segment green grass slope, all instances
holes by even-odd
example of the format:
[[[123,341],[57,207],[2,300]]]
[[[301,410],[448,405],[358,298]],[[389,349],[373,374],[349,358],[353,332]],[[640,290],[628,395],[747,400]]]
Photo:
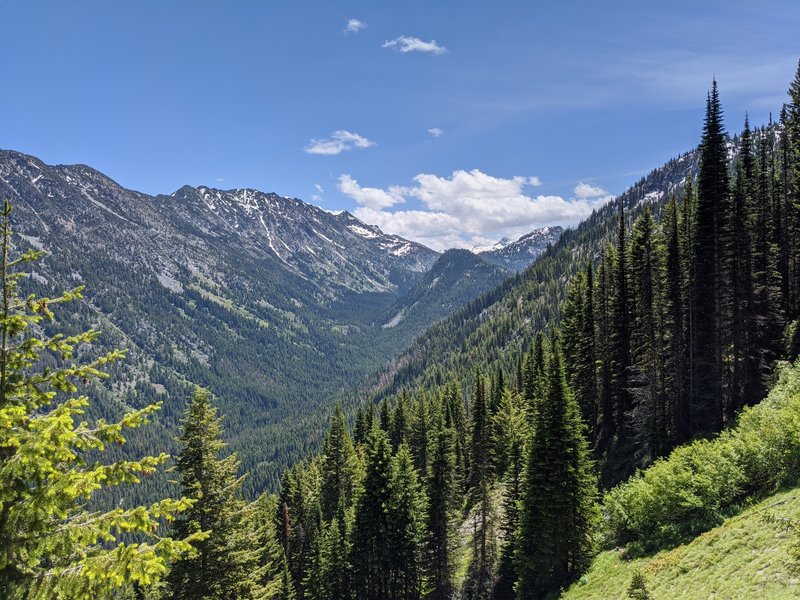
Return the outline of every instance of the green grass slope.
[[[670,455],[606,493],[603,502],[604,521],[602,534],[606,550],[593,561],[591,568],[562,595],[567,599],[626,598],[634,573],[642,572],[651,598],[739,599],[744,598],[800,598],[800,533],[796,526],[800,513],[800,361],[780,366],[775,384],[765,400],[743,411],[734,426],[712,439],[695,441],[679,448]]]
[[[788,549],[795,541],[793,533],[787,528],[785,520],[797,518],[800,513],[800,487],[769,497],[713,529],[702,534],[689,543],[646,557],[627,560],[622,550],[616,549],[601,553],[584,576],[569,588],[562,597],[568,600],[608,599],[629,598],[627,591],[634,573],[642,570],[651,599],[776,599],[800,597],[800,572]]]

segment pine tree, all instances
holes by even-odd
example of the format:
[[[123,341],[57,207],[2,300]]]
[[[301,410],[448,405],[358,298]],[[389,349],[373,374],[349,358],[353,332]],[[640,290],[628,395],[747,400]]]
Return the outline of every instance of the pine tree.
[[[680,443],[685,439],[688,431],[688,407],[686,403],[687,393],[685,385],[687,364],[686,357],[683,287],[683,264],[680,217],[676,200],[672,198],[665,207],[664,218],[665,255],[663,312],[665,333],[664,358],[665,388],[666,402],[673,417],[673,443]]]
[[[518,525],[518,505],[521,498],[523,480],[525,449],[525,441],[529,436],[528,419],[519,396],[506,388],[496,413],[492,418],[493,424],[492,431],[494,438],[494,463],[505,484],[505,493],[503,499],[503,519],[501,525],[503,533],[504,544],[501,552],[497,583],[493,593],[495,599],[513,598],[513,586],[515,579],[513,564],[513,556]]]
[[[403,389],[397,399],[391,421],[390,441],[394,453],[403,443],[407,443],[410,433],[410,425],[409,402],[406,390]]]
[[[371,427],[368,421],[367,413],[362,404],[359,404],[356,415],[353,437],[355,443],[359,445],[365,444]],[[372,411],[371,403],[368,410]]]
[[[634,224],[631,237],[630,260],[632,310],[631,343],[631,353],[635,358],[629,382],[635,403],[633,414],[634,426],[638,432],[645,462],[662,455],[670,448],[673,417],[669,412],[664,392],[663,357],[663,318],[660,299],[661,259],[657,245],[654,218],[646,207]]]
[[[391,433],[392,429],[392,413],[388,398],[384,398],[380,405],[379,418],[379,426],[387,435]]]
[[[344,420],[344,416],[338,403],[331,421],[331,426],[325,440],[323,449],[321,503],[323,520],[327,523],[333,518],[341,504],[346,508],[352,506],[358,477],[358,467],[356,454]]]
[[[87,462],[87,452],[101,453],[109,444],[124,444],[123,430],[145,425],[160,405],[154,405],[126,414],[118,423],[101,420],[91,424],[80,418],[90,404],[86,396],[75,396],[79,385],[108,377],[105,369],[125,354],[118,350],[80,363],[76,357],[79,346],[84,352],[100,333],[92,330],[67,336],[60,332],[52,336],[41,334],[44,325],[55,320],[54,307],[81,298],[81,287],[54,298],[20,297],[18,285],[26,269],[44,254],[33,250],[13,257],[11,248],[10,205],[6,200],[2,214],[0,277],[2,292],[0,320],[0,597],[10,600],[63,598],[86,599],[109,596],[129,583],[147,585],[160,580],[168,563],[190,549],[203,535],[178,541],[155,534],[161,519],[172,519],[192,503],[186,500],[165,500],[148,507],[122,508],[108,512],[90,513],[82,507],[99,489],[122,484],[136,484],[166,460],[167,455],[105,464]],[[141,543],[128,545],[118,539],[123,533],[141,536]]]
[[[237,474],[239,464],[235,453],[223,458],[222,426],[209,391],[197,387],[186,410],[179,442],[182,447],[176,462],[176,469],[180,476],[180,484],[184,495],[196,501],[194,505],[172,525],[177,539],[184,539],[201,532],[209,533],[205,539],[196,543],[197,554],[179,561],[173,567],[168,577],[168,583],[171,595],[175,600],[202,598],[224,598],[235,596],[240,582],[246,574],[231,545],[241,518],[242,502],[235,497],[242,480]]]
[[[787,266],[788,287],[787,316],[791,321],[800,317],[800,135],[800,62],[794,79],[791,83],[788,91],[789,101],[786,106],[786,113],[785,124],[787,136],[786,178],[787,198],[785,218],[786,222],[789,264]]]
[[[591,439],[593,440],[597,417],[597,390],[595,370],[596,364],[593,289],[593,270],[590,263],[584,272],[578,274],[570,285],[563,311],[562,326],[564,350],[568,382],[573,390]]]
[[[758,145],[757,190],[752,217],[752,297],[751,370],[750,385],[744,389],[743,403],[753,402],[765,394],[775,361],[783,353],[780,344],[783,327],[783,318],[780,275],[778,267],[780,254],[776,242],[780,239],[774,217],[773,197],[777,194],[773,188],[775,179],[771,135],[769,131],[763,131],[760,136]]]
[[[413,463],[412,455],[407,445],[403,444],[398,450],[393,462],[389,519],[389,536],[388,550],[390,573],[390,593],[388,597],[392,600],[418,600],[421,592],[423,561],[423,544],[425,505],[424,498]]]
[[[427,559],[426,577],[430,600],[450,600],[453,592],[453,576],[454,560],[452,549],[454,532],[453,517],[456,500],[457,487],[455,473],[454,432],[440,421],[437,425],[431,463],[431,470],[427,485],[428,508],[426,517],[427,533]]]
[[[414,460],[414,465],[423,481],[427,478],[430,458],[429,453],[430,420],[429,405],[426,395],[423,394],[415,404],[415,413],[411,433],[411,448]]]
[[[724,285],[723,268],[728,208],[728,176],[726,139],[716,81],[708,98],[700,155],[697,198],[694,214],[692,293],[691,388],[690,392],[691,426],[693,432],[718,432],[722,425],[723,411],[722,383],[723,303],[722,295]]]
[[[472,413],[472,426],[470,448],[470,466],[469,489],[472,499],[478,503],[480,522],[475,532],[476,586],[476,597],[482,597],[486,592],[489,575],[488,571],[487,548],[489,500],[489,491],[491,471],[491,462],[490,417],[487,405],[485,383],[480,371],[476,371],[475,376]]]
[[[615,438],[609,470],[607,470],[606,479],[613,482],[619,479],[621,474],[615,471],[624,457],[630,454],[631,448],[630,430],[627,424],[627,416],[633,406],[629,391],[629,369],[631,365],[630,334],[630,313],[631,302],[628,283],[629,279],[627,255],[628,245],[623,199],[620,198],[616,252],[612,254],[613,276],[613,284],[611,296],[611,337],[609,345],[610,389],[613,406]]]
[[[539,598],[558,589],[573,579],[586,567],[594,549],[591,535],[599,515],[596,503],[597,489],[578,407],[567,386],[557,342],[554,337],[547,368],[547,389],[536,418],[526,462],[526,474],[522,497],[519,530],[516,541],[515,564],[518,580],[517,593],[520,600]]]
[[[384,600],[390,596],[390,565],[391,557],[389,552],[390,524],[390,508],[392,497],[392,465],[391,448],[384,429],[373,429],[367,453],[363,490],[358,500],[351,541],[352,545],[350,562],[353,567],[353,591],[356,597],[365,600]]]
[[[612,320],[610,311],[611,267],[610,252],[607,250],[599,265],[596,279],[595,300],[594,304],[595,310],[596,336],[595,340],[596,356],[597,406],[597,425],[595,439],[595,450],[598,456],[606,458],[616,435],[616,429],[614,415],[614,404],[612,384],[611,353]]]
[[[728,360],[730,375],[730,388],[725,406],[725,421],[731,421],[753,387],[753,383],[757,378],[754,366],[754,350],[753,346],[755,331],[753,316],[754,307],[753,288],[753,267],[751,258],[750,219],[755,201],[755,166],[749,122],[746,116],[744,130],[740,139],[740,151],[735,170],[732,198],[731,223],[732,236],[729,260],[726,265],[731,292],[722,294],[725,309],[729,311],[730,335],[731,342]],[[768,237],[769,230],[762,233]]]

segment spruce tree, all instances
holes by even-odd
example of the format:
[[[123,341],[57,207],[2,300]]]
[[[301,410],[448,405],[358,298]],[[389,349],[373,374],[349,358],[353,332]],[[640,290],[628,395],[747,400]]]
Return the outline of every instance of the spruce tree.
[[[677,201],[673,197],[665,207],[664,216],[665,260],[664,273],[665,281],[663,295],[663,308],[665,335],[664,362],[666,402],[673,417],[673,443],[680,443],[686,438],[688,427],[688,407],[686,403],[687,394],[685,385],[687,362],[686,354],[683,288],[683,265],[680,218]]]
[[[423,481],[427,478],[430,459],[429,443],[430,429],[430,423],[429,404],[427,400],[427,396],[423,394],[414,405],[415,413],[411,433],[411,448],[413,455],[414,465]]]
[[[337,402],[334,414],[331,420],[331,426],[323,445],[321,503],[323,520],[327,523],[332,519],[341,505],[349,508],[353,503],[358,474],[357,457],[340,407]]]
[[[454,527],[454,512],[456,505],[457,483],[455,475],[454,433],[441,419],[437,425],[427,488],[428,507],[426,516],[427,534],[427,561],[426,576],[429,600],[450,600],[453,592],[453,572],[454,564],[453,549]]]
[[[3,293],[0,308],[0,597],[8,600],[48,600],[52,598],[89,599],[107,597],[129,584],[146,586],[161,579],[168,564],[201,539],[202,533],[179,541],[156,534],[162,519],[173,519],[192,502],[187,500],[164,500],[147,507],[121,508],[107,512],[88,512],[83,505],[102,488],[139,482],[141,477],[150,475],[168,458],[165,454],[130,461],[98,462],[100,457],[109,444],[125,444],[124,430],[145,425],[160,405],[129,412],[116,422],[82,420],[90,401],[85,395],[76,396],[80,386],[108,377],[106,369],[125,354],[121,350],[86,359],[100,332],[92,330],[69,335],[44,333],[45,325],[56,320],[54,312],[61,304],[81,299],[81,287],[54,298],[19,295],[19,282],[43,252],[33,250],[16,255],[12,251],[9,202],[4,202],[0,235],[0,284]],[[139,544],[126,544],[119,539],[124,533],[141,537]],[[89,462],[88,454],[97,453],[97,462]]]
[[[392,600],[418,600],[421,592],[423,566],[423,549],[425,506],[424,495],[420,486],[410,450],[407,445],[402,444],[393,460],[391,487],[391,500],[389,510],[389,535],[388,550],[390,573],[390,592],[388,598]]]
[[[493,447],[494,451],[493,458],[499,475],[505,484],[503,500],[503,517],[501,525],[504,542],[501,552],[498,573],[498,581],[494,588],[493,597],[499,600],[513,597],[513,586],[515,579],[513,564],[513,557],[518,526],[518,506],[521,499],[524,469],[525,443],[529,435],[528,418],[522,404],[521,397],[506,388],[496,413],[492,418],[493,423],[492,432],[494,439]]]
[[[485,382],[480,372],[476,370],[474,387],[472,413],[472,426],[470,448],[470,465],[469,488],[472,501],[477,502],[480,522],[474,535],[476,576],[476,597],[482,597],[486,592],[489,578],[487,548],[489,501],[489,491],[491,471],[491,462],[490,417],[487,404]]]
[[[611,325],[609,349],[609,358],[611,393],[613,408],[614,427],[616,434],[605,479],[612,483],[621,478],[620,465],[631,452],[631,432],[627,424],[627,416],[633,406],[629,390],[629,371],[631,364],[630,333],[630,308],[632,304],[629,293],[628,250],[628,240],[623,200],[621,196],[619,203],[619,218],[616,249],[612,256],[613,269],[611,295]]]
[[[692,432],[718,432],[722,425],[723,413],[722,381],[723,377],[723,289],[725,283],[723,269],[728,213],[728,174],[726,138],[716,81],[714,81],[707,102],[705,121],[700,149],[700,162],[696,205],[694,215],[692,292],[691,387],[690,393],[691,425]]]
[[[517,595],[520,600],[537,599],[557,590],[578,576],[587,565],[594,549],[592,535],[599,513],[596,503],[597,489],[578,407],[566,383],[558,344],[554,337],[547,367],[547,385],[545,394],[535,420],[525,467],[526,474],[519,518],[520,524],[516,542],[515,565],[518,578]]]
[[[353,591],[356,597],[365,600],[384,600],[390,596],[390,570],[391,560],[389,543],[390,535],[390,508],[392,500],[392,460],[390,443],[384,430],[375,428],[372,432],[369,446],[367,450],[363,490],[358,500],[351,540],[352,545],[350,562],[353,568]]]
[[[235,597],[240,583],[247,576],[231,542],[235,539],[243,505],[236,495],[243,479],[236,477],[239,464],[235,454],[222,456],[226,444],[221,440],[222,426],[209,391],[198,387],[194,392],[184,416],[181,434],[178,438],[182,448],[175,463],[183,494],[196,502],[172,525],[177,539],[185,539],[204,531],[208,537],[196,543],[196,554],[175,563],[167,579],[171,597],[177,600],[203,598],[220,598]]]
[[[673,419],[665,398],[663,364],[664,357],[663,340],[663,317],[660,298],[661,260],[656,238],[655,223],[649,208],[645,208],[634,224],[630,247],[631,297],[632,301],[631,352],[635,359],[629,380],[635,404],[633,414],[634,426],[637,432],[644,457],[638,460],[646,462],[655,457],[660,456],[670,449]]]

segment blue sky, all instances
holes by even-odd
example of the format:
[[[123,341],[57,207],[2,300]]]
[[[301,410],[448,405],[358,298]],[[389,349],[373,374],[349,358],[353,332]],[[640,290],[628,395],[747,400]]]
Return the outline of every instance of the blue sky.
[[[0,0],[0,74],[0,146],[33,154],[50,163],[87,163],[128,187],[150,193],[170,193],[184,184],[255,188],[304,199],[330,210],[347,209],[387,230],[439,248],[487,243],[543,225],[576,223],[611,194],[619,193],[651,169],[695,145],[700,136],[706,91],[713,75],[718,79],[729,130],[739,130],[746,110],[757,125],[780,107],[800,56],[800,2],[715,1],[625,2],[306,2]]]

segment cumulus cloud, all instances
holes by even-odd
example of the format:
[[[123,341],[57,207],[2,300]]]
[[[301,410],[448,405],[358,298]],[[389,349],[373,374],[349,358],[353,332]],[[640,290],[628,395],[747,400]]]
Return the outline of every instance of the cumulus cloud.
[[[444,133],[444,132],[441,128],[435,127],[427,130],[430,135],[435,138],[441,137]]]
[[[609,192],[600,187],[585,183],[579,182],[574,189],[575,196],[578,198],[594,198],[609,195]]]
[[[347,22],[343,31],[345,34],[356,33],[366,28],[367,24],[357,19],[351,18]]]
[[[344,194],[352,198],[361,206],[367,207],[374,210],[388,208],[405,201],[404,195],[406,190],[397,186],[393,186],[385,190],[379,188],[361,187],[356,180],[347,174],[342,174],[339,179],[338,188]]]
[[[332,133],[330,138],[326,139],[312,139],[304,149],[307,154],[330,155],[337,155],[342,152],[357,148],[361,149],[376,145],[375,143],[367,138],[356,133],[345,130],[337,130]]]
[[[454,247],[472,247],[493,242],[503,237],[515,239],[537,227],[548,225],[573,225],[590,215],[593,210],[608,201],[609,196],[576,197],[568,199],[555,195],[527,195],[526,188],[541,185],[537,177],[495,177],[475,169],[470,171],[459,170],[446,177],[429,174],[418,174],[410,187],[394,186],[387,189],[362,187],[349,175],[342,175],[339,180],[339,190],[356,201],[360,205],[354,212],[359,219],[378,226],[385,231],[418,241],[438,250]],[[419,200],[421,208],[408,210],[386,210],[411,199]]]
[[[416,37],[408,36],[400,36],[394,39],[386,41],[382,46],[384,48],[390,48],[395,49],[401,53],[416,52],[428,53],[438,55],[444,54],[448,51],[444,46],[440,46],[434,39],[429,42],[426,42]]]

